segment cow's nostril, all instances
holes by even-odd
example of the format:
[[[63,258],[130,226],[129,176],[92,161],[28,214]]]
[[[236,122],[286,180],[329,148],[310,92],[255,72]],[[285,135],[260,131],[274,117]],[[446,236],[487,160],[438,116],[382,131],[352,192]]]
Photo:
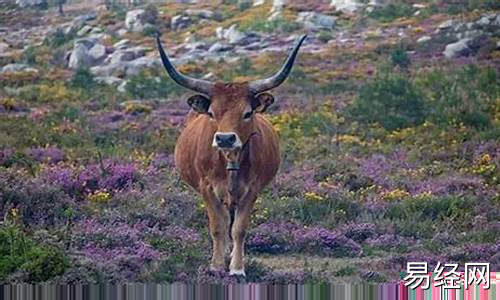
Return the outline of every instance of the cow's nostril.
[[[216,135],[215,138],[216,138],[216,142],[219,142],[217,143],[221,142],[221,137],[218,135]]]
[[[228,141],[231,145],[232,144],[236,141],[236,139],[235,135],[230,135],[228,139]]]

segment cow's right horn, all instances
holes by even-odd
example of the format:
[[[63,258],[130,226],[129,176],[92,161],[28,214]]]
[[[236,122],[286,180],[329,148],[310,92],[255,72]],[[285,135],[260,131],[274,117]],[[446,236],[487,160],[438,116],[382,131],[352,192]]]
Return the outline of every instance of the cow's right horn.
[[[288,56],[284,64],[280,70],[276,74],[271,77],[264,79],[254,81],[249,84],[250,89],[254,94],[258,94],[276,87],[283,83],[290,73],[294,63],[297,54],[300,47],[307,36],[308,35],[302,35],[297,41],[295,46]]]
[[[208,81],[192,78],[188,76],[180,74],[170,61],[162,46],[159,34],[156,39],[157,39],[157,44],[161,59],[166,70],[169,75],[175,82],[184,87],[189,89],[209,96],[211,95],[214,84]]]

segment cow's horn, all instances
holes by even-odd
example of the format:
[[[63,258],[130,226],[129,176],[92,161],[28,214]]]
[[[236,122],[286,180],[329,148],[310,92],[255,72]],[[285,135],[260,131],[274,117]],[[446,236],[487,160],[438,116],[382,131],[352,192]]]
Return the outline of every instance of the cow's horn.
[[[157,44],[161,59],[166,70],[169,75],[175,82],[184,87],[197,92],[210,96],[212,91],[213,86],[214,84],[208,81],[192,78],[188,76],[180,74],[170,61],[162,46],[159,34],[157,37]]]
[[[295,46],[288,56],[284,64],[280,70],[273,76],[268,78],[254,81],[249,84],[250,90],[255,94],[261,93],[265,91],[269,90],[278,86],[286,79],[291,71],[295,59],[297,54],[300,47],[307,35],[302,35],[297,41]]]

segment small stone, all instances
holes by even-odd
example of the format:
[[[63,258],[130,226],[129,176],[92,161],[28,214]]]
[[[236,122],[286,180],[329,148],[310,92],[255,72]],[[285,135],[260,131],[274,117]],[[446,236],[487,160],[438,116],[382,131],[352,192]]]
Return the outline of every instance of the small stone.
[[[431,37],[429,36],[424,36],[420,37],[417,41],[417,43],[423,43],[427,42],[431,40]]]
[[[441,23],[438,27],[438,29],[442,30],[447,29],[453,26],[454,22],[453,20],[448,20],[446,21]]]
[[[89,25],[86,25],[80,29],[77,33],[77,36],[84,36],[91,32],[93,29],[93,27]]]

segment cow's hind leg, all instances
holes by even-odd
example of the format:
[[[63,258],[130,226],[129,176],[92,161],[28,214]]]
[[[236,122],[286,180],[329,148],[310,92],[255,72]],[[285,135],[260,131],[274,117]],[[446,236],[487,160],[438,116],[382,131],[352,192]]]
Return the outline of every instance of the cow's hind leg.
[[[252,195],[247,195],[239,204],[236,208],[235,213],[234,221],[232,225],[231,231],[233,242],[233,247],[231,255],[230,270],[230,275],[234,275],[245,276],[244,263],[244,241],[247,227],[248,227],[252,210],[253,208],[256,197],[253,193]]]
[[[205,193],[204,198],[207,208],[210,230],[213,246],[213,252],[210,269],[214,271],[217,271],[225,269],[225,255],[228,242],[228,238],[227,234],[229,225],[229,213],[226,207],[212,195]]]

